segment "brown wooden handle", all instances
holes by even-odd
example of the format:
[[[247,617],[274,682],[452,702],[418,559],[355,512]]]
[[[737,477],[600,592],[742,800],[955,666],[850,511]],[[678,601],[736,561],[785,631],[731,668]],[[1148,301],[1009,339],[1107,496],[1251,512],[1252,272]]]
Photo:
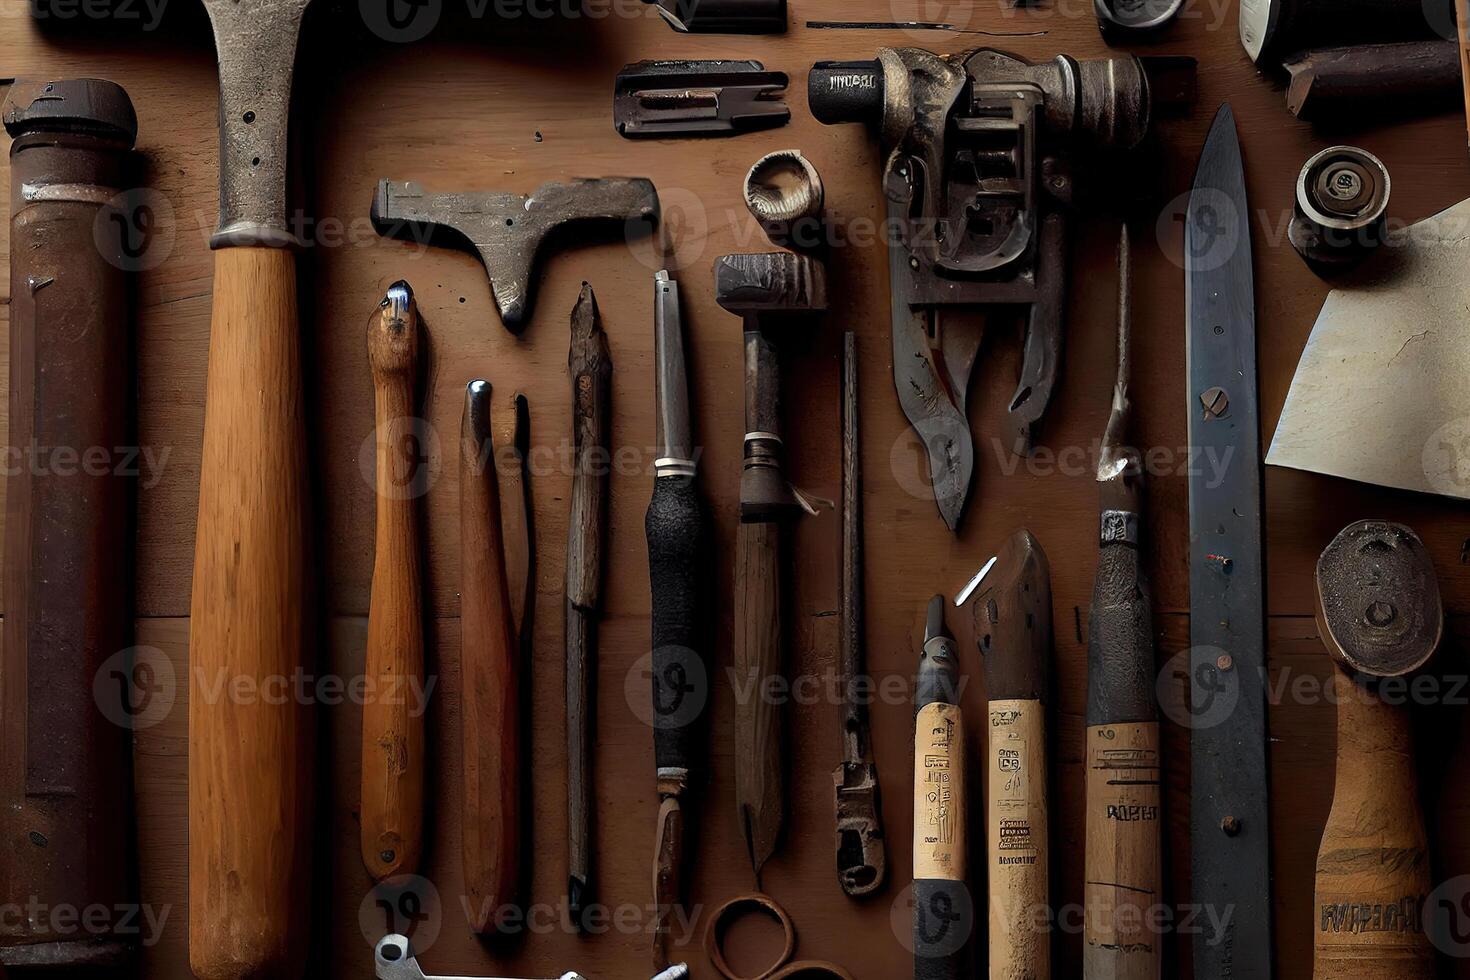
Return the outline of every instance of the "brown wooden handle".
[[[1161,975],[1161,945],[1156,906],[1163,904],[1159,727],[1157,722],[1105,724],[1086,729],[1086,837],[1084,905],[1084,976],[1106,980],[1157,980]]]
[[[780,715],[770,686],[782,671],[779,548],[780,527],[773,523],[742,523],[737,534],[737,551],[734,658],[738,693],[736,709],[736,798],[750,856],[757,872],[774,853],[784,818],[784,794],[782,780],[782,737]]]
[[[299,976],[308,917],[299,913],[307,888],[311,828],[308,780],[309,718],[294,685],[304,664],[306,567],[304,528],[305,457],[294,256],[285,249],[242,247],[217,250],[190,629],[190,958],[200,980]]]
[[[1456,0],[1457,36],[1462,76],[1462,84],[1464,88],[1467,114],[1467,126],[1470,126],[1470,0]]]
[[[422,600],[421,540],[417,514],[423,453],[415,416],[415,388],[420,344],[416,305],[406,283],[394,283],[368,327],[367,345],[375,392],[376,541],[365,660],[365,697],[363,710],[361,794],[361,848],[365,866],[376,880],[417,871],[421,854],[424,801],[424,616]]]
[[[1355,980],[1364,976],[1382,980],[1430,980],[1435,974],[1433,950],[1419,913],[1432,884],[1426,831],[1419,801],[1410,717],[1403,705],[1391,704],[1338,669],[1334,680],[1338,709],[1338,746],[1334,797],[1317,857],[1314,925],[1314,980]]]
[[[519,649],[507,579],[490,418],[491,388],[487,382],[475,381],[468,385],[461,437],[460,483],[461,505],[461,679],[464,796],[463,811],[463,866],[468,917],[476,933],[492,932],[496,910],[515,901],[520,880],[521,836],[521,705]]]

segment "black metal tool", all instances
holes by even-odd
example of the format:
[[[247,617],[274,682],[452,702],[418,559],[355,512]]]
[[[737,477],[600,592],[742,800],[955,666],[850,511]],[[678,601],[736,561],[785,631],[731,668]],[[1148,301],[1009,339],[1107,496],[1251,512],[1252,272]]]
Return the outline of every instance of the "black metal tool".
[[[1151,594],[1141,549],[1143,478],[1140,454],[1127,443],[1131,404],[1131,251],[1126,225],[1119,244],[1118,366],[1110,417],[1105,430],[1097,474],[1100,496],[1099,553],[1088,631],[1088,690],[1085,751],[1086,809],[1084,976],[1158,979],[1161,975],[1162,938],[1148,911],[1163,902],[1160,731],[1156,702]]]
[[[774,34],[785,33],[787,29],[787,0],[643,0],[656,6],[658,12],[673,29],[682,33],[713,34]]]
[[[1189,475],[1192,732],[1191,844],[1194,902],[1210,907],[1234,909],[1222,936],[1200,935],[1193,946],[1196,975],[1208,979],[1256,980],[1272,976],[1270,845],[1268,796],[1260,457],[1253,272],[1248,209],[1240,147],[1231,106],[1222,106],[1205,146],[1188,208],[1185,239],[1187,323],[1187,400],[1190,457],[1228,461],[1228,465],[1192,467]]]
[[[648,60],[625,66],[616,77],[614,96],[614,123],[619,134],[632,140],[689,136],[723,136],[783,126],[790,120],[790,109],[780,99],[789,82],[784,72],[766,71],[762,63],[754,60]]]
[[[1313,270],[1323,276],[1355,266],[1383,244],[1387,229],[1386,214],[1392,187],[1391,176],[1381,160],[1368,151],[1352,146],[1334,146],[1315,154],[1304,166],[1297,181],[1295,214],[1288,230],[1288,240]]]
[[[892,232],[889,258],[894,378],[901,405],[927,453],[935,496],[945,524],[956,531],[970,492],[976,454],[967,418],[968,388],[983,337],[980,322],[940,322],[941,315],[960,311],[1024,317],[1023,364],[1000,438],[1004,451],[1029,456],[1057,381],[1061,356],[1068,236],[1073,184],[1070,162],[1075,144],[1132,149],[1145,138],[1158,100],[1143,62],[1133,57],[1081,62],[1065,56],[1037,65],[988,48],[945,57],[917,48],[882,48],[874,61],[817,63],[809,75],[809,103],[821,122],[880,121],[886,161],[882,178]]]
[[[682,899],[685,805],[692,775],[704,767],[703,729],[709,690],[709,648],[701,628],[708,593],[708,519],[696,485],[697,467],[693,443],[678,286],[667,271],[658,272],[654,284],[657,421],[660,455],[655,462],[654,490],[645,518],[649,557],[652,610],[652,697],[655,757],[660,806],[653,870],[658,915],[655,950],[656,965],[666,966],[670,915]]]
[[[1103,37],[1110,44],[1127,44],[1150,40],[1156,37],[1176,19],[1184,5],[1186,0],[1094,0],[1095,10]]]
[[[847,332],[844,338],[842,420],[843,481],[842,486],[842,547],[839,646],[843,760],[834,773],[836,795],[837,867],[840,885],[849,897],[868,896],[883,887],[886,876],[885,838],[881,816],[880,784],[872,752],[870,722],[865,702],[858,695],[853,683],[864,675],[863,616],[864,603],[860,449],[858,421],[858,359],[855,333]]]

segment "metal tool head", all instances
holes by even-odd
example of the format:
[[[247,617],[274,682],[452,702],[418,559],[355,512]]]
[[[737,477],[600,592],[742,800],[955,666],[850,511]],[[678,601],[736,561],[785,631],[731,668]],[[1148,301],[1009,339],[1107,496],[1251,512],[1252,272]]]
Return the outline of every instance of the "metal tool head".
[[[435,244],[470,245],[482,259],[503,324],[514,333],[522,332],[532,314],[534,264],[552,234],[576,226],[613,225],[630,238],[647,235],[659,221],[660,211],[656,189],[649,179],[613,177],[546,183],[529,196],[503,192],[428,193],[415,182],[380,181],[371,208],[371,219],[380,235]]]
[[[220,94],[220,223],[210,245],[215,248],[242,245],[284,246],[296,243],[287,226],[287,136],[291,86],[302,17],[311,0],[203,0],[213,27],[219,64]]]
[[[10,87],[0,117],[7,132],[15,139],[35,131],[76,133],[117,141],[131,148],[137,136],[137,121],[134,108],[125,90],[112,81],[89,78],[46,80],[17,79]]]
[[[1316,569],[1318,627],[1330,655],[1342,666],[1370,678],[1399,677],[1423,667],[1438,647],[1443,633],[1443,607],[1435,570],[1421,539],[1407,526],[1381,521],[1360,521],[1345,528],[1323,552]]]
[[[722,256],[716,260],[714,271],[717,302],[723,309],[746,318],[748,330],[753,320],[767,313],[815,313],[825,311],[828,305],[824,266],[807,257],[787,252],[734,254]]]
[[[833,774],[836,793],[837,866],[839,881],[844,893],[851,897],[861,897],[874,893],[882,887],[886,878],[886,862],[885,837],[879,817],[881,813],[880,785],[875,764],[846,761],[838,765]]]
[[[758,60],[678,60],[674,61],[645,61],[625,66],[615,79],[614,120],[618,134],[629,139],[693,136],[721,136],[782,126],[790,120],[790,108],[779,99],[789,82],[785,72],[767,72]]]

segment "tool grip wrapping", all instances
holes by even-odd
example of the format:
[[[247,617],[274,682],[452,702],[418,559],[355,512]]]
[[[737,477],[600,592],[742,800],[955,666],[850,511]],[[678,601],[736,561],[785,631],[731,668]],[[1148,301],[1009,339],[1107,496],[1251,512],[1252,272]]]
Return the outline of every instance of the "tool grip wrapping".
[[[1153,721],[1157,718],[1154,651],[1150,597],[1138,547],[1117,541],[1100,546],[1093,599],[1089,619],[1087,724],[1091,726],[1110,723]]]
[[[291,687],[303,670],[306,639],[305,450],[294,256],[283,248],[239,247],[217,250],[190,625],[189,849],[191,967],[201,980],[228,980],[244,976],[297,977],[303,963],[306,919],[287,913],[307,896],[311,801],[305,761],[310,757],[310,718]]]
[[[708,659],[702,639],[704,598],[701,593],[703,557],[708,548],[706,515],[692,477],[672,476],[657,479],[644,523],[648,544],[652,609],[652,703],[656,767],[660,769],[692,770],[696,736],[711,696]]]

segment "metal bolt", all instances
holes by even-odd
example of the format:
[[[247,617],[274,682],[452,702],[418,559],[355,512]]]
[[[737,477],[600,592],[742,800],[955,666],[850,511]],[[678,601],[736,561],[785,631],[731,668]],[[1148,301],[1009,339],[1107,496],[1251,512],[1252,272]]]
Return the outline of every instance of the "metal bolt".
[[[1242,823],[1240,819],[1232,815],[1227,815],[1222,820],[1220,825],[1223,832],[1229,837],[1234,837],[1238,836],[1242,829]]]
[[[396,852],[390,849],[381,852],[379,856],[380,860],[385,864],[392,864],[396,858]]]
[[[1365,613],[1365,618],[1370,625],[1377,627],[1387,626],[1395,620],[1397,616],[1396,608],[1390,603],[1383,601],[1377,601],[1370,605]]]
[[[1223,388],[1216,386],[1207,390],[1199,396],[1207,419],[1219,419],[1225,415],[1229,407],[1229,395]]]
[[[1340,200],[1349,200],[1359,195],[1362,190],[1362,177],[1352,169],[1344,168],[1334,172],[1330,176],[1328,185],[1330,193]]]
[[[1227,653],[1217,658],[1216,665],[1219,670],[1223,672],[1230,672],[1233,668],[1233,657]]]

